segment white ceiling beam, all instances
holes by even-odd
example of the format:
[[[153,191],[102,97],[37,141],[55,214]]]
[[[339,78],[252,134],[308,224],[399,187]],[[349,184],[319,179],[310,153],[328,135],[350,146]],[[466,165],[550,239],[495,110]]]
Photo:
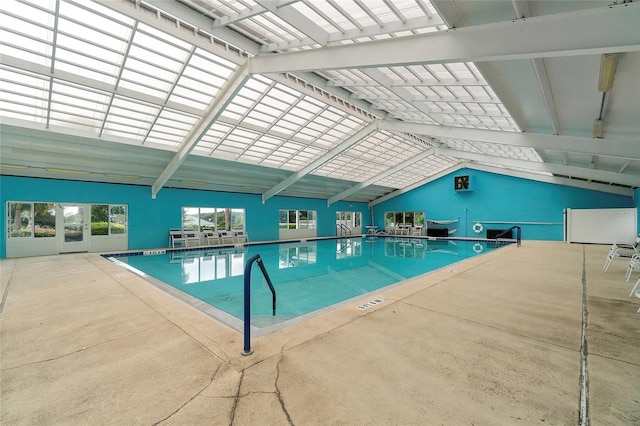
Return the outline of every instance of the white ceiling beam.
[[[489,84],[481,80],[470,78],[466,78],[462,79],[443,79],[438,81],[426,80],[412,80],[393,82],[391,83],[391,87],[416,87],[425,86],[429,87],[444,86],[489,86]],[[376,87],[380,85],[375,81],[356,81],[334,80],[327,83],[328,86],[345,87]]]
[[[379,125],[382,130],[412,133],[437,138],[448,138],[475,141],[496,144],[550,150],[574,152],[584,154],[640,160],[640,141],[627,141],[581,137],[527,133],[507,132],[457,127],[439,126],[424,124],[411,123],[393,120],[382,120]]]
[[[366,187],[371,185],[380,180],[397,172],[422,159],[434,154],[434,149],[429,149],[393,167],[392,167],[381,173],[342,192],[328,199],[328,206],[347,197],[352,194]]]
[[[544,58],[535,58],[531,60],[534,70],[542,95],[553,131],[556,135],[561,134],[561,130],[559,120],[555,106],[552,89],[550,83],[548,74],[546,68]],[[533,15],[530,9],[529,2],[526,0],[512,0],[512,3],[516,19],[523,19],[532,17]]]
[[[589,190],[591,190],[619,195],[632,197],[634,193],[633,189],[590,182],[562,177],[542,175],[542,174],[503,168],[483,164],[471,163],[466,163],[466,168],[488,172],[507,176],[560,185]]]
[[[345,41],[350,41],[354,39],[373,37],[381,35],[387,35],[391,33],[411,31],[414,30],[422,30],[439,26],[444,26],[445,24],[438,15],[430,18],[426,17],[421,17],[409,19],[405,23],[399,22],[387,23],[382,26],[374,25],[360,29],[356,29],[329,34],[325,44],[328,46],[337,45]],[[311,37],[307,39],[297,41],[267,44],[260,48],[260,53],[279,51],[305,47],[314,44],[314,40]]]
[[[159,0],[145,0],[146,6],[138,5],[136,0],[93,0],[102,5],[153,27],[204,49],[237,64],[243,63],[246,58],[223,45],[224,42],[242,51],[254,55],[259,52],[259,45],[234,31],[224,28],[212,28],[213,20],[175,1]],[[181,25],[177,25],[169,19],[159,19],[157,13],[152,13],[146,7],[151,7],[164,12],[178,19]],[[221,44],[214,44],[211,39],[198,36],[192,28],[200,29],[218,40]]]
[[[207,113],[192,130],[180,147],[178,151],[167,166],[158,177],[152,186],[152,198],[155,199],[157,194],[176,171],[199,142],[238,92],[250,77],[247,71],[247,67],[243,66],[236,71],[229,79],[221,89],[213,103],[208,110]]]
[[[483,154],[459,151],[445,148],[435,148],[436,154],[456,159],[501,165],[506,167],[550,173],[569,176],[582,179],[588,179],[634,187],[640,187],[640,176],[619,173],[573,166],[567,166],[559,164],[537,162]]]
[[[303,71],[359,68],[441,63],[491,61],[586,55],[616,52],[640,51],[640,32],[636,30],[640,17],[640,3],[627,3],[611,6],[505,22],[467,27],[439,32],[331,47],[319,50],[309,50],[259,56],[251,59],[251,72],[260,74]]]
[[[268,0],[256,0],[257,3],[299,31],[311,38],[314,42],[323,46],[327,45],[329,34],[308,17],[307,17],[292,6],[284,6]]]
[[[557,135],[561,134],[561,130],[558,116],[548,75],[543,58],[535,58],[531,60],[537,80],[539,85],[553,131],[553,133]]]
[[[355,144],[364,139],[377,130],[377,121],[373,121],[346,139],[338,145],[317,159],[310,163],[302,169],[294,173],[275,186],[263,193],[262,198],[263,205],[269,198],[274,196],[294,183],[307,174],[329,161]]]

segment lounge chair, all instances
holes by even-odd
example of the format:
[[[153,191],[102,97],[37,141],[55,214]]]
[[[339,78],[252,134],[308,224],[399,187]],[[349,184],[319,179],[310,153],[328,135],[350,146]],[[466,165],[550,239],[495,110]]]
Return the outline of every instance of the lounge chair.
[[[640,236],[638,236],[634,243],[614,243],[611,247],[608,253],[604,266],[605,273],[615,258],[622,258],[631,259],[633,255],[638,253],[638,246],[640,243]]]
[[[222,244],[234,244],[234,240],[233,235],[230,231],[219,231],[218,233],[219,243]]]
[[[636,295],[636,296],[640,297],[638,294],[639,291],[640,293],[640,280],[639,278],[636,282],[629,295],[629,297],[633,297],[635,291]]]
[[[186,245],[188,248],[191,244],[196,246],[200,245],[200,240],[195,231],[185,231],[184,233],[184,237],[186,240]]]
[[[234,231],[233,233],[234,241],[235,243],[240,244],[244,243],[248,241],[248,235],[246,232],[242,231]]]
[[[632,274],[635,267],[636,266],[640,263],[640,253],[636,253],[631,256],[629,264],[627,268],[627,271],[625,276],[626,282],[629,282],[629,280]]]
[[[187,245],[186,239],[181,229],[170,229],[169,232],[170,243],[169,243],[172,248],[175,248],[176,244],[180,245],[184,246],[183,247]]]
[[[218,235],[211,230],[204,230],[203,233],[203,238],[205,242],[209,245],[215,245],[219,243]]]

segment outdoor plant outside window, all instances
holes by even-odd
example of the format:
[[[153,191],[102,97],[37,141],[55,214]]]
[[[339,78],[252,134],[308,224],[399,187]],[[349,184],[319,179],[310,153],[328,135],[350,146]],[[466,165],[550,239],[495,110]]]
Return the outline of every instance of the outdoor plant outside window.
[[[361,226],[361,212],[336,212],[336,224],[342,224],[351,228],[356,228]]]
[[[91,204],[91,235],[105,235],[126,234],[127,230],[127,205]]]
[[[245,210],[236,208],[191,207],[183,207],[182,212],[182,230],[198,231],[211,230],[215,231],[232,230],[245,230]]]
[[[56,233],[55,222],[55,203],[49,203],[13,202],[9,202],[7,211],[8,213],[8,222],[7,227],[9,238],[32,238],[55,237]]]
[[[316,211],[306,210],[279,210],[279,228],[284,229],[316,229],[316,219],[317,215]]]
[[[385,227],[391,227],[399,225],[408,225],[415,226],[424,225],[425,221],[425,211],[409,211],[405,212],[385,212]]]

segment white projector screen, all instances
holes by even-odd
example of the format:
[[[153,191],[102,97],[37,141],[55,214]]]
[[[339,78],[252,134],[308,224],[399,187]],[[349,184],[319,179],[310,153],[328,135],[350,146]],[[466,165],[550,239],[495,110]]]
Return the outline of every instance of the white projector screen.
[[[637,234],[637,208],[615,208],[613,209],[566,209],[565,214],[565,241],[572,243],[588,243],[611,244],[615,242],[627,242],[631,243],[635,241]]]

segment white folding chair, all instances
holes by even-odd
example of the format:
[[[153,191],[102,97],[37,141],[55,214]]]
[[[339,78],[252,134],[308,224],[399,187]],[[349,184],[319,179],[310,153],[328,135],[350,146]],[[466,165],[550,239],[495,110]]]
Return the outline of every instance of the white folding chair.
[[[626,282],[629,282],[629,280],[636,265],[640,264],[640,253],[636,253],[632,255],[628,266],[627,271],[625,276]]]
[[[170,246],[175,249],[176,244],[181,244],[179,245],[185,246],[186,244],[186,240],[183,234],[181,229],[170,229],[169,232],[170,242]]]
[[[240,244],[244,243],[248,241],[248,234],[243,231],[234,231],[233,235],[234,237],[234,242],[238,244]]]
[[[640,284],[640,279],[638,279],[631,291],[629,295],[629,297],[633,297],[635,291],[636,296],[640,297],[640,296],[637,295],[640,293],[640,288],[639,290]]]
[[[206,241],[208,245],[213,245],[218,244],[219,240],[217,234],[216,234],[211,230],[204,230],[203,233],[203,237],[204,241]]]
[[[604,266],[605,273],[615,258],[626,258],[630,259],[634,254],[638,253],[638,246],[640,243],[640,236],[638,236],[635,241],[636,242],[630,244],[626,243],[614,243],[611,247],[608,253]]]
[[[222,244],[234,244],[233,234],[231,232],[227,231],[219,231],[218,233],[219,243]]]

